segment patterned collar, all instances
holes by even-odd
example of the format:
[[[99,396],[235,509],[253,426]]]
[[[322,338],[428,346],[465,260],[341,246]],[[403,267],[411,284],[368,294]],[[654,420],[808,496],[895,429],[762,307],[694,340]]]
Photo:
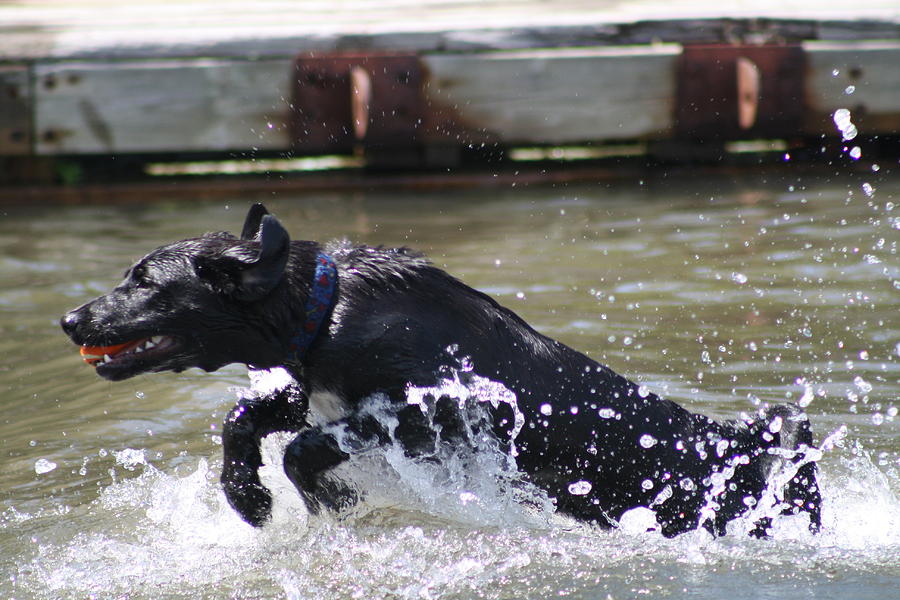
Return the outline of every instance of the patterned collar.
[[[337,269],[333,260],[327,254],[321,253],[316,257],[316,269],[305,308],[305,321],[290,340],[288,347],[288,361],[300,363],[304,355],[314,341],[331,307],[337,278]]]

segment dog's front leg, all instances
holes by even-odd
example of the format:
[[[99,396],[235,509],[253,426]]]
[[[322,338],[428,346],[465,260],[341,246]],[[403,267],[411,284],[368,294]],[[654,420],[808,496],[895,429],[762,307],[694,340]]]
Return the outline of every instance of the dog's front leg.
[[[385,429],[373,416],[356,414],[324,426],[314,427],[302,431],[286,448],[284,458],[284,470],[288,477],[292,481],[312,514],[318,514],[322,508],[335,511],[352,506],[358,499],[353,490],[342,482],[326,475],[328,471],[348,459],[352,453],[358,453],[390,442],[390,437]],[[344,444],[339,444],[335,431],[343,431]]]
[[[241,401],[230,411],[224,422],[222,439],[224,459],[221,481],[225,495],[230,505],[251,525],[262,526],[270,516],[272,501],[271,493],[262,485],[257,471],[262,464],[260,442],[266,435],[278,431],[298,431],[307,425],[305,418],[308,411],[308,398],[298,385],[291,385],[270,395]]]

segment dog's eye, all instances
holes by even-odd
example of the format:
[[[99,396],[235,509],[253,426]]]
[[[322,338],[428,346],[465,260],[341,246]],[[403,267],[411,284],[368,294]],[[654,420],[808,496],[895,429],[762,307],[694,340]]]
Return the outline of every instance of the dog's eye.
[[[129,279],[138,286],[145,287],[152,283],[148,277],[146,268],[142,265],[137,265],[131,269]]]

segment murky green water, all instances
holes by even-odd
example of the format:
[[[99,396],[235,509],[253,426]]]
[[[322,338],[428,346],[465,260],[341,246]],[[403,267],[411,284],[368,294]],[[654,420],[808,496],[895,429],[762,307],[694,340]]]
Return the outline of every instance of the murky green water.
[[[297,239],[347,237],[364,243],[413,246],[471,285],[492,294],[535,326],[696,411],[722,418],[753,411],[760,402],[800,401],[808,406],[818,441],[846,426],[846,434],[822,461],[825,531],[812,537],[798,521],[778,522],[774,539],[710,538],[700,531],[668,541],[654,534],[598,531],[522,508],[489,515],[451,495],[415,489],[414,464],[397,478],[401,505],[335,520],[306,518],[288,484],[276,484],[276,521],[261,532],[244,525],[227,507],[216,483],[220,466],[219,424],[247,380],[243,368],[145,376],[112,385],[95,377],[57,327],[60,314],[116,284],[130,262],[157,245],[210,230],[239,230],[248,201],[121,207],[8,208],[0,211],[0,380],[4,409],[0,426],[0,598],[519,598],[576,597],[888,598],[900,587],[900,439],[897,410],[900,393],[900,263],[897,256],[900,181],[877,181],[871,198],[856,180],[831,181],[821,175],[760,177],[741,180],[672,180],[427,194],[352,194],[266,200]]]

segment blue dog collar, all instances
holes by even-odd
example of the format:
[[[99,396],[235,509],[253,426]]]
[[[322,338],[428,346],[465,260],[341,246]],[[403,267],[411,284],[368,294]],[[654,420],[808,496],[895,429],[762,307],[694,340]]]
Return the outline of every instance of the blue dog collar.
[[[305,308],[305,320],[303,324],[289,342],[288,349],[288,360],[294,362],[300,362],[304,355],[315,339],[327,314],[331,307],[337,278],[337,269],[333,260],[327,254],[321,253],[316,257],[316,269]]]

